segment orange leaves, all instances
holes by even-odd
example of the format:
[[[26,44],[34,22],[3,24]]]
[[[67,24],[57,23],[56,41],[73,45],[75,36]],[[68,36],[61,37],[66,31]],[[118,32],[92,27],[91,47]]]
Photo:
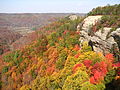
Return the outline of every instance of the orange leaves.
[[[111,69],[113,66],[114,59],[113,54],[109,53],[105,55],[107,66],[108,64],[108,69]]]
[[[50,47],[45,54],[49,60],[47,64],[50,66],[51,65],[55,63],[58,57],[58,52],[56,48],[52,47]]]
[[[11,79],[11,77],[14,79],[15,83],[17,82],[21,84],[22,85],[31,83],[33,79],[35,79],[38,74],[40,77],[40,80],[36,83],[40,86],[44,86],[46,84],[47,86],[44,87],[46,87],[49,86],[52,81],[52,86],[52,87],[56,87],[53,81],[53,77],[56,72],[57,74],[57,81],[55,80],[56,85],[60,83],[60,84],[64,85],[64,83],[65,79],[72,76],[72,79],[76,79],[75,83],[76,82],[77,82],[79,86],[81,82],[88,82],[90,79],[90,81],[92,84],[96,84],[103,81],[106,75],[109,70],[108,69],[108,65],[111,65],[112,66],[114,59],[112,54],[108,54],[104,57],[101,53],[99,54],[92,51],[91,52],[91,48],[87,45],[88,43],[86,42],[83,46],[82,51],[79,45],[79,32],[76,33],[75,31],[69,31],[65,29],[60,30],[60,32],[57,32],[54,30],[50,32],[55,32],[51,35],[47,37],[45,36],[41,36],[41,38],[32,44],[27,46],[22,50],[19,52],[21,52],[19,58],[16,55],[16,61],[21,59],[22,56],[22,58],[21,62],[16,62],[18,63],[16,67],[12,68],[13,67],[12,64],[10,68],[12,73],[10,77]],[[120,65],[120,63],[116,64],[114,64],[114,67],[119,67]],[[40,83],[38,82],[41,81],[42,81],[42,84]],[[43,82],[42,80],[41,79],[44,78]],[[51,28],[49,29],[53,29],[55,28]],[[74,82],[70,84],[72,85]],[[47,77],[51,76],[50,77],[50,78]],[[68,83],[65,84],[68,85]],[[63,86],[59,87],[62,88],[62,87]],[[75,86],[77,85],[76,83]],[[44,83],[45,83],[44,85],[43,84]]]
[[[90,83],[95,84],[96,84],[95,78],[92,76],[90,79]]]
[[[78,68],[82,66],[82,64],[77,64],[73,67],[73,71],[74,73],[77,69]]]
[[[16,70],[16,66],[13,66],[9,72],[14,72]]]
[[[79,45],[77,44],[76,44],[73,49],[75,51],[77,51],[81,49]],[[80,53],[77,53],[75,56],[75,58],[78,58],[80,55]]]
[[[46,54],[47,54],[49,59],[56,59],[58,56],[58,52],[56,48],[52,47],[51,47],[47,50]]]
[[[74,56],[76,58],[78,58],[80,55],[80,53],[79,53]]]
[[[51,66],[53,67],[49,67],[46,69],[46,73],[47,75],[51,75],[55,70],[55,65]]]
[[[106,59],[107,60],[111,62],[115,61],[114,60],[113,54],[109,53],[105,55]]]
[[[116,80],[120,79],[120,76],[116,76],[115,79]]]
[[[62,40],[62,37],[58,37],[58,40]]]
[[[77,51],[81,49],[79,45],[77,44],[76,44],[73,49],[73,50]]]
[[[11,76],[16,82],[17,79],[16,72],[13,72]]]

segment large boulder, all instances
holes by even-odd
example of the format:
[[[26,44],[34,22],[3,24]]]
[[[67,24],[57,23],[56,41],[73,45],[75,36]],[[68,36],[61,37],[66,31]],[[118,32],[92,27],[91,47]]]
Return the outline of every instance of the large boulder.
[[[76,15],[71,15],[70,14],[69,19],[74,21],[75,20],[79,17]]]
[[[85,32],[89,32],[90,28],[98,22],[100,21],[102,16],[100,15],[96,16],[89,16],[83,20],[82,30],[87,31]]]
[[[119,28],[114,31],[110,30],[113,28],[105,27],[103,28],[98,30],[97,32],[93,32],[91,28],[93,24],[94,26],[95,24],[96,23],[100,21],[102,16],[88,16],[88,17],[84,19],[82,23],[78,25],[77,30],[78,31],[80,32],[80,44],[82,48],[82,43],[85,41],[87,41],[95,52],[103,52],[105,54],[111,52],[115,54],[119,53],[118,54],[119,56],[120,44],[120,28]]]

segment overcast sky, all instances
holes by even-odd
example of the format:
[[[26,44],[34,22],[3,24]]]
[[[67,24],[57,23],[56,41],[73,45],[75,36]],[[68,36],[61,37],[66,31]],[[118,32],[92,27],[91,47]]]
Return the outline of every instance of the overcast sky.
[[[93,9],[94,8],[98,6],[103,6],[109,4],[111,5],[116,4],[120,4],[120,0],[0,0],[0,13],[86,13]]]

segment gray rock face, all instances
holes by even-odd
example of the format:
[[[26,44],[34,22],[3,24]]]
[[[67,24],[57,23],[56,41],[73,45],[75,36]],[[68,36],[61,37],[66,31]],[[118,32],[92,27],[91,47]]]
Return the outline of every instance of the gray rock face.
[[[110,36],[111,35],[112,36],[116,36],[114,35],[120,36],[120,28],[119,28],[115,31],[111,32]]]
[[[82,28],[81,31],[80,28],[80,24],[78,25],[77,30],[79,30],[80,30],[80,44],[82,47],[82,43],[85,41],[89,42],[87,43],[91,42],[92,45],[89,46],[93,46],[92,47],[95,52],[103,52],[105,54],[111,52],[112,49],[112,53],[114,53],[119,52],[120,48],[120,28],[119,28],[116,30],[112,32],[111,33],[111,28],[105,27],[101,29],[96,32],[92,32],[92,36],[90,33],[89,35],[89,31],[93,31],[90,29],[92,23],[94,25],[95,23],[93,22],[98,22],[100,20],[101,16],[97,17],[99,16],[94,16],[92,17],[90,16],[88,17],[84,20],[81,28]]]
[[[83,30],[87,32],[89,32],[90,28],[98,22],[100,21],[102,16],[100,15],[96,16],[90,16],[84,19],[82,29]]]
[[[111,32],[110,36],[113,37],[118,46],[118,47],[120,51],[120,28],[119,28],[115,31]]]

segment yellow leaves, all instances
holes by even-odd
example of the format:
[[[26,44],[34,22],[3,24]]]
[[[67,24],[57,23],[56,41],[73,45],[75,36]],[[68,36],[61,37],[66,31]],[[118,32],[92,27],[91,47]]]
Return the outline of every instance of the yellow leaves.
[[[85,52],[92,51],[92,48],[89,46],[87,41],[83,41],[85,42],[81,42],[81,46],[82,46],[81,52]]]
[[[9,62],[11,63],[7,63],[6,65],[12,67],[13,66],[13,62]]]
[[[102,53],[98,53],[91,51],[87,51],[89,52],[85,52],[81,54],[78,58],[79,63],[80,62],[84,62],[82,61],[89,59],[87,60],[92,60],[94,62],[98,62],[106,60],[105,59]]]
[[[68,68],[69,67],[64,67],[60,72],[60,76],[66,76],[67,74],[67,76],[72,74],[72,69]]]
[[[86,41],[85,41],[82,43],[84,47],[87,47],[88,46],[88,42]]]
[[[81,84],[82,84],[89,80],[89,76],[88,75],[85,71],[79,70],[74,74],[72,74],[72,75],[67,77],[67,79],[66,79],[62,89],[65,90],[81,90]]]
[[[79,63],[75,64],[72,70],[73,70],[73,73],[77,72],[78,70],[87,71],[87,70],[83,63]]]
[[[68,56],[66,62],[65,63],[65,67],[67,67],[72,68],[72,67],[75,63],[75,58],[72,56]]]
[[[100,57],[104,57],[104,56],[102,52],[98,52],[98,54]]]
[[[55,80],[58,78],[59,74],[60,73],[55,72],[50,76]]]
[[[92,56],[96,55],[96,52],[90,51],[86,52],[85,51],[84,56],[86,56],[88,58],[92,57]]]
[[[82,45],[82,49],[84,49],[88,47],[88,43],[89,42],[85,41],[81,43]]]
[[[86,59],[94,59],[91,57],[93,57],[95,53],[92,51],[87,51],[89,52],[85,52],[81,54],[80,55],[78,58],[78,62],[81,62],[85,60]]]
[[[36,65],[35,64],[31,67],[31,71],[32,70],[36,69]]]
[[[84,60],[85,60],[85,54],[84,56],[83,54],[79,56],[78,60],[81,62]]]
[[[43,60],[39,57],[38,58],[38,62],[36,66],[38,67],[42,65],[43,64],[44,64]]]
[[[21,87],[20,90],[30,90],[29,86],[27,85],[25,85]]]

